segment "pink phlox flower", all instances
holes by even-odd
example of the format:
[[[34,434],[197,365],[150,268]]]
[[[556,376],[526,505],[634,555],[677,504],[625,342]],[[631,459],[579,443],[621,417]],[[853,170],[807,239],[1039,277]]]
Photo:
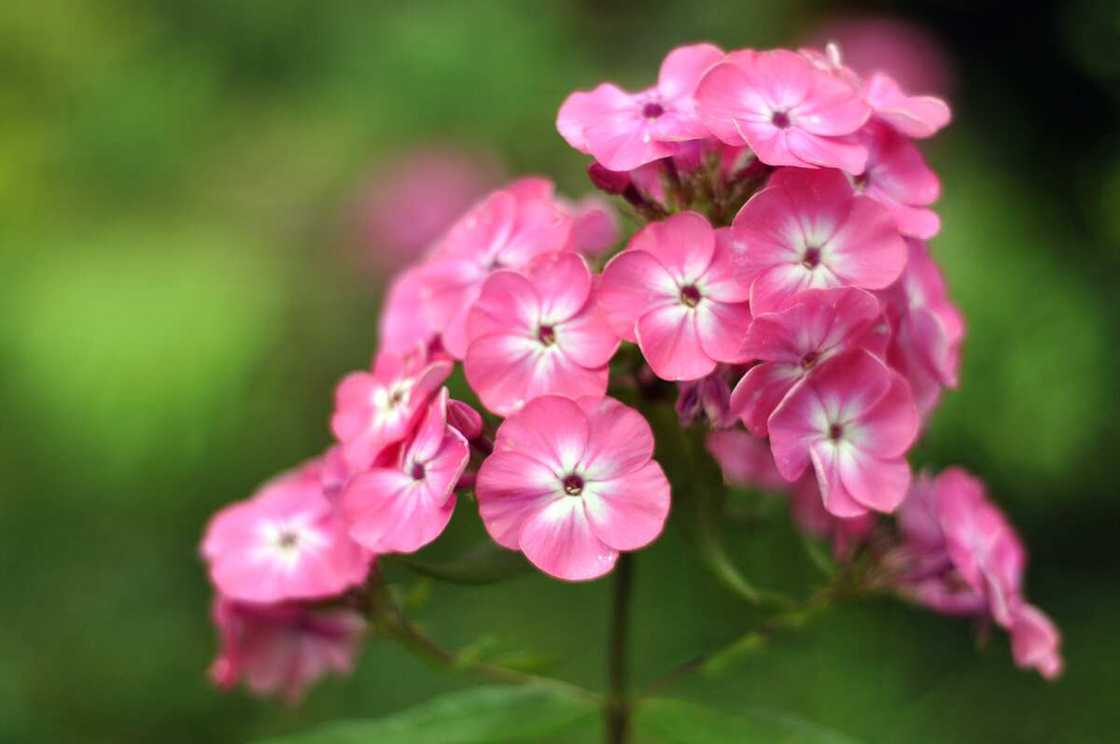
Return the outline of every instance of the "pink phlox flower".
[[[661,533],[670,505],[670,486],[661,468],[652,458],[654,442],[650,426],[638,412],[610,398],[582,398],[576,401],[557,396],[538,397],[504,421],[497,431],[494,452],[482,463],[475,488],[482,518],[490,535],[503,547],[522,551],[532,563],[549,575],[571,581],[594,579],[612,570],[620,551],[633,551],[648,545]]]
[[[411,553],[428,544],[441,534],[450,520],[456,504],[455,488],[470,458],[470,448],[463,435],[447,423],[448,391],[444,387],[429,403],[424,417],[410,438],[401,448],[397,460],[388,467],[375,467],[351,478],[341,496],[341,508],[353,539],[375,553]]]
[[[886,288],[899,277],[906,263],[907,249],[888,210],[870,197],[855,194],[846,178],[835,170],[812,171],[788,168],[775,171],[767,187],[753,196],[736,215],[731,229],[736,242],[743,247],[738,259],[743,281],[750,284],[750,306],[755,315],[776,310],[792,295],[805,289],[850,286],[873,290]]]
[[[893,129],[876,120],[866,125],[859,135],[869,152],[867,167],[863,173],[854,177],[853,182],[856,192],[868,196],[882,204],[891,212],[902,235],[926,240],[936,235],[940,229],[940,218],[929,206],[940,197],[940,181],[926,163],[917,147]]]
[[[864,348],[883,358],[890,331],[882,319],[879,301],[868,292],[853,288],[822,290],[804,290],[790,298],[781,310],[755,316],[743,341],[742,357],[760,362],[750,368],[735,387],[730,402],[732,415],[739,417],[756,436],[766,436],[767,419],[792,387],[818,365],[830,358],[851,348]]]
[[[299,702],[307,688],[329,672],[350,674],[367,623],[359,612],[347,608],[315,609],[292,603],[276,604],[256,604],[239,602],[218,595],[214,601],[212,614],[221,642],[219,654],[210,667],[210,677],[217,686],[227,690],[243,680],[256,695],[281,695],[290,705]]]
[[[228,506],[213,516],[208,525],[201,546],[201,554],[209,566],[210,579],[223,595],[240,601],[264,603],[330,597],[364,581],[371,564],[371,555],[348,537],[345,523],[324,491],[318,469],[305,466],[276,477],[261,487],[252,498]]]
[[[613,258],[604,269],[598,299],[608,323],[620,338],[637,342],[651,369],[664,380],[696,380],[711,373],[719,362],[738,362],[740,345],[750,321],[747,288],[736,277],[733,248],[728,230],[713,230],[705,218],[695,212],[683,212],[647,226],[632,238],[626,250]]]
[[[697,116],[693,94],[703,74],[723,57],[722,49],[709,44],[697,44],[673,49],[662,63],[657,84],[638,93],[628,93],[612,83],[604,83],[592,90],[572,93],[560,107],[557,118],[557,130],[572,147],[593,157],[605,167],[614,171],[626,171],[674,154],[676,143],[706,137],[708,132]]]
[[[730,145],[748,145],[761,161],[769,165],[808,168],[838,168],[852,174],[862,173],[866,164],[867,151],[853,136],[869,118],[871,110],[864,98],[848,83],[819,68],[799,53],[781,49],[758,52],[747,50],[733,53],[705,74],[696,92],[699,115],[715,137]]]
[[[466,378],[487,408],[500,415],[509,415],[537,396],[554,394],[575,398],[587,395],[600,397],[607,391],[608,363],[620,343],[597,309],[593,295],[592,273],[579,253],[565,252],[539,256],[522,272],[496,271],[486,282],[468,320],[469,345],[464,363]]]
[[[450,373],[452,366],[450,360],[429,354],[428,349],[418,346],[403,355],[384,350],[375,357],[372,372],[353,372],[344,377],[336,389],[335,408],[331,421],[331,429],[343,447],[343,456],[353,470],[363,470],[371,466],[387,448],[403,440],[426,409],[429,400]]]
[[[870,510],[891,513],[905,497],[910,483],[910,469],[904,457],[918,431],[919,417],[906,381],[866,349],[853,349],[824,362],[793,387],[772,414],[767,425],[776,466],[786,481],[797,481],[811,464],[816,477],[825,509],[837,517],[856,517]]]
[[[722,431],[714,431],[708,434],[705,441],[706,447],[719,465],[726,483],[730,485],[746,488],[754,488],[772,492],[785,491],[789,485],[777,470],[768,444],[765,440],[740,429],[731,429]]]

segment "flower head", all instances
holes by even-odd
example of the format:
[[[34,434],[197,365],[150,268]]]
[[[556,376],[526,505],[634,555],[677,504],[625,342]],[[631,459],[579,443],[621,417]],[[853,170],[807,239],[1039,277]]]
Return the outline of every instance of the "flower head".
[[[865,148],[851,137],[869,118],[871,110],[864,98],[848,83],[818,68],[802,55],[787,50],[755,51],[734,52],[707,73],[696,91],[698,113],[713,135],[730,145],[748,145],[765,164],[782,166],[839,168],[853,175],[864,171],[866,159]]]
[[[577,91],[567,98],[558,112],[557,129],[567,142],[577,150],[591,155],[606,168],[615,171],[625,171],[674,154],[676,143],[706,137],[708,133],[697,117],[692,95],[703,74],[723,57],[723,51],[709,43],[676,48],[669,53],[662,64],[657,84],[636,94],[629,93],[610,83],[601,84],[592,91]]]
[[[637,342],[654,373],[665,380],[694,380],[712,373],[718,362],[738,362],[741,339],[750,323],[747,288],[736,279],[728,231],[714,231],[705,218],[695,212],[683,212],[647,226],[632,239],[626,250],[611,260],[604,270],[598,299],[608,323],[621,338]]]
[[[260,695],[280,694],[289,704],[298,702],[308,687],[329,672],[349,673],[367,623],[355,610],[343,608],[317,610],[294,603],[278,604],[256,604],[239,602],[218,595],[214,601],[212,614],[221,642],[219,654],[210,667],[210,677],[217,686],[228,689],[243,679],[253,692]]]
[[[757,436],[766,436],[767,419],[793,386],[813,369],[831,357],[853,348],[866,348],[882,358],[888,337],[887,329],[882,321],[879,303],[871,293],[853,288],[805,290],[793,296],[781,310],[755,316],[743,342],[742,353],[743,358],[762,362],[750,368],[735,387],[731,400],[731,413],[736,416]]]
[[[597,311],[593,298],[591,273],[584,259],[573,251],[539,256],[522,272],[496,271],[486,282],[467,322],[470,341],[464,364],[467,379],[487,408],[501,415],[509,415],[534,398],[551,393],[574,398],[586,395],[601,396],[607,391],[608,363],[620,343]]]
[[[865,349],[855,349],[828,360],[796,385],[775,410],[767,423],[777,470],[789,481],[797,480],[811,464],[815,473],[825,508],[836,517],[855,517],[870,511],[892,512],[905,496],[910,483],[910,469],[904,457],[918,431],[918,415],[906,381]]]
[[[353,372],[346,376],[337,387],[335,397],[335,410],[331,420],[331,429],[343,446],[343,455],[352,469],[363,470],[373,465],[388,447],[404,439],[426,408],[431,397],[450,373],[452,364],[449,360],[430,356],[426,348],[418,347],[404,354],[382,351],[375,359],[372,372]]]
[[[375,553],[411,553],[429,543],[441,534],[449,521],[456,503],[455,487],[470,457],[470,449],[464,436],[447,422],[448,392],[445,387],[429,402],[424,418],[391,465],[373,468],[352,478],[343,491],[340,502],[352,539]]]
[[[326,495],[317,470],[305,467],[279,476],[264,485],[251,499],[228,506],[213,517],[206,530],[200,552],[209,565],[210,579],[224,596],[247,602],[269,603],[289,600],[322,598],[336,594],[365,580],[371,563],[371,555],[348,537],[345,524]]]
[[[669,484],[659,465],[653,459],[653,435],[643,416],[611,398],[582,398],[576,401],[554,395],[537,398],[504,421],[497,431],[494,453],[483,462],[478,474],[476,491],[482,518],[490,535],[502,546],[523,552],[534,565],[554,577],[572,581],[596,578],[612,570],[620,552],[642,548],[659,536],[669,510]]]

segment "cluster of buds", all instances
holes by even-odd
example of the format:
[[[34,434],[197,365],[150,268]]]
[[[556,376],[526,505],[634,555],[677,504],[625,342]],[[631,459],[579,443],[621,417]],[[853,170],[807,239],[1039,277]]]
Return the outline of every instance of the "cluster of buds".
[[[836,559],[847,561],[865,548],[876,555],[878,584],[937,611],[990,619],[1011,632],[1015,661],[1052,677],[1060,671],[1059,636],[1045,616],[1022,598],[1023,548],[976,480],[958,470],[913,479],[906,457],[945,388],[956,386],[964,327],[927,243],[938,231],[939,182],[912,140],[931,136],[950,121],[949,109],[939,98],[909,95],[885,74],[863,79],[843,64],[836,50],[733,51],[701,44],[674,49],[664,60],[656,86],[633,94],[610,84],[570,95],[558,111],[557,128],[568,144],[594,158],[588,174],[601,191],[621,196],[644,225],[616,252],[617,224],[601,202],[563,200],[545,178],[523,178],[481,199],[391,284],[380,320],[380,345],[369,370],[350,373],[338,386],[331,426],[336,442],[323,455],[214,516],[201,547],[215,587],[223,647],[214,675],[225,684],[246,677],[255,689],[295,694],[328,668],[345,669],[363,624],[353,613],[353,593],[368,582],[377,556],[417,551],[441,536],[463,494],[470,494],[492,539],[556,579],[583,582],[610,573],[622,552],[639,550],[659,537],[670,511],[670,482],[654,455],[654,436],[642,404],[677,386],[680,427],[707,426],[707,445],[729,483],[788,493],[793,518],[807,533],[833,539]],[[473,397],[453,400],[445,383],[459,364]]]

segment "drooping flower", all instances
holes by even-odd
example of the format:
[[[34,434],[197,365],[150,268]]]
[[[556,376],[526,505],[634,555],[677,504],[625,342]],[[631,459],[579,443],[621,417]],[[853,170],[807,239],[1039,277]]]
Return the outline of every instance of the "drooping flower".
[[[891,213],[900,232],[906,236],[923,239],[930,239],[940,231],[940,218],[929,206],[940,197],[940,181],[924,160],[919,150],[909,141],[888,126],[873,120],[866,125],[859,135],[868,148],[868,162],[865,171],[853,179],[855,190],[883,204]]]
[[[367,624],[359,612],[347,608],[315,609],[295,603],[259,604],[239,602],[218,595],[214,601],[212,614],[221,642],[219,654],[210,667],[211,680],[221,688],[228,689],[243,680],[254,693],[260,695],[279,695],[292,705],[300,700],[308,687],[329,672],[349,674]]]
[[[747,288],[736,279],[730,237],[726,230],[714,231],[705,218],[695,212],[682,212],[648,225],[633,238],[626,250],[610,260],[603,272],[598,301],[611,328],[620,338],[637,342],[652,370],[664,380],[695,380],[712,372],[718,362],[738,362],[740,343],[750,321]]]
[[[743,342],[742,353],[744,358],[761,362],[750,368],[735,387],[730,402],[732,415],[738,416],[757,437],[766,436],[768,418],[792,387],[819,364],[850,348],[866,348],[882,358],[888,338],[888,330],[881,318],[879,302],[870,293],[853,288],[805,290],[793,296],[782,310],[755,316]]]
[[[364,581],[371,563],[371,555],[348,537],[346,525],[326,495],[317,469],[305,466],[277,477],[267,483],[250,499],[227,506],[211,519],[201,544],[201,554],[209,565],[210,579],[224,596],[245,602],[267,603],[328,597]]]
[[[965,333],[963,315],[949,299],[944,278],[925,245],[909,239],[907,267],[900,280],[881,294],[892,331],[887,357],[890,364],[907,378],[921,413],[927,416],[937,402],[944,387],[956,388],[959,380],[960,352]]]
[[[836,517],[856,517],[870,510],[892,512],[904,498],[910,483],[910,470],[904,456],[917,434],[919,418],[906,381],[865,349],[854,349],[824,362],[789,392],[767,422],[771,445],[778,471],[789,481],[796,481],[811,464],[815,473],[825,508]]]
[[[696,96],[699,115],[715,137],[730,145],[749,145],[763,163],[780,166],[839,168],[854,175],[865,170],[866,149],[851,137],[869,118],[871,110],[864,98],[849,84],[818,68],[802,55],[786,50],[756,52],[747,50],[730,54],[706,74],[697,89]]]
[[[813,171],[788,168],[775,171],[767,187],[751,198],[736,216],[731,229],[735,239],[745,247],[741,256],[742,281],[749,282],[751,310],[756,314],[776,311],[789,297],[804,289],[850,286],[873,290],[886,288],[898,278],[905,266],[907,251],[892,217],[885,207],[867,196],[856,195],[843,175],[834,170]]]
[[[595,308],[591,273],[584,259],[574,252],[541,255],[522,272],[496,271],[486,282],[468,320],[469,345],[464,363],[465,375],[485,406],[494,412],[505,416],[521,408],[528,401],[545,394],[557,394],[569,397],[602,396],[607,391],[608,363],[620,343]]]
[[[550,183],[541,179],[522,179],[506,189],[493,193],[457,222],[437,245],[420,272],[422,306],[428,322],[440,335],[444,347],[455,359],[463,359],[468,344],[467,317],[487,278],[495,269],[520,269],[537,255],[563,249],[570,240],[572,219],[553,198]]]
[[[941,613],[992,619],[1011,634],[1013,656],[1020,667],[1037,669],[1048,680],[1061,672],[1060,635],[1050,619],[1024,599],[1023,587],[1026,553],[1016,533],[1002,512],[987,497],[983,483],[960,468],[949,468],[934,478],[919,476],[899,512],[899,530],[902,540],[893,559],[899,567],[898,590],[908,598]]]
[[[490,535],[502,546],[523,552],[532,563],[549,575],[572,581],[594,579],[612,570],[620,552],[642,549],[660,534],[669,510],[670,486],[661,468],[652,458],[654,441],[650,426],[638,412],[610,398],[582,398],[576,401],[554,395],[537,398],[502,423],[497,432],[494,453],[483,462],[478,474],[476,490],[481,516]]]
[[[375,553],[411,553],[429,543],[441,534],[449,521],[456,505],[455,487],[470,457],[470,448],[464,436],[447,422],[448,392],[444,387],[428,405],[424,418],[412,436],[401,448],[396,460],[389,466],[372,468],[351,478],[341,496],[341,508],[353,539]]]
[[[433,358],[425,347],[417,347],[403,355],[386,350],[377,355],[371,372],[352,372],[341,381],[336,390],[335,410],[331,420],[332,431],[342,445],[344,458],[353,470],[363,470],[371,466],[386,449],[404,438],[424,411],[431,397],[450,373],[452,365],[446,358]]]
[[[610,83],[604,83],[590,91],[576,91],[564,101],[557,115],[557,130],[572,147],[593,157],[606,168],[615,171],[626,171],[674,154],[676,143],[706,137],[708,132],[696,116],[693,94],[699,81],[706,71],[723,57],[723,51],[709,43],[678,47],[669,53],[662,64],[657,85],[633,95]]]
[[[789,492],[791,517],[796,525],[804,532],[815,537],[832,539],[833,557],[840,562],[849,560],[857,548],[867,540],[875,526],[876,516],[871,512],[850,518],[837,517],[826,510],[823,505],[816,478],[807,472]]]
[[[708,433],[705,442],[706,448],[719,465],[726,484],[747,488],[755,488],[767,491],[785,491],[789,485],[777,470],[769,446],[765,440],[740,429],[723,430]]]

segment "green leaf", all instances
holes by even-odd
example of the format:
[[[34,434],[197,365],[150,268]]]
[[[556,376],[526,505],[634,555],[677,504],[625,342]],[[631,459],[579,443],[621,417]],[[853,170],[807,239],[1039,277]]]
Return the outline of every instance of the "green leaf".
[[[521,553],[505,549],[493,542],[485,542],[480,544],[454,560],[444,561],[426,561],[398,555],[386,558],[418,574],[446,582],[462,584],[485,584],[497,582],[532,572],[533,568]]]
[[[593,699],[550,687],[527,685],[523,686],[485,686],[448,694],[380,719],[333,722],[306,733],[270,740],[271,744],[479,744],[534,741],[557,733],[587,718],[598,715],[598,707]]]
[[[638,710],[636,723],[640,740],[665,744],[722,744],[729,742],[748,744],[756,742],[768,744],[857,744],[858,740],[816,724],[792,716],[766,711],[752,710],[730,713],[679,700],[653,699],[643,703]]]

